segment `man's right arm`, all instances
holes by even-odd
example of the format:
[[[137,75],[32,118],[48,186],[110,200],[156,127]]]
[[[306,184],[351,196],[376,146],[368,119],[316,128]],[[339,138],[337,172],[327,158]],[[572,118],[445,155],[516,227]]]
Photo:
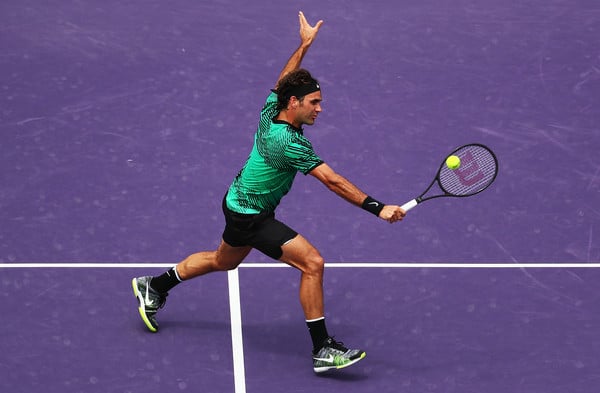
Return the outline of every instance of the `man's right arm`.
[[[310,174],[319,180],[329,189],[336,194],[352,204],[361,207],[369,195],[362,191],[356,186],[344,177],[338,174],[329,166],[325,162],[311,170]],[[392,223],[402,220],[406,213],[400,206],[394,205],[384,205],[377,217]]]

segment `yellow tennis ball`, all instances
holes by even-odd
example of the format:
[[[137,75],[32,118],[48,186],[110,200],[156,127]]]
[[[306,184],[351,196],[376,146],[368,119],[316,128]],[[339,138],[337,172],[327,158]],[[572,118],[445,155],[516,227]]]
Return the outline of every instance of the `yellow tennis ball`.
[[[455,155],[450,155],[452,156],[447,157],[446,162],[446,166],[450,169],[454,170],[459,168],[461,163],[460,159],[459,157]]]

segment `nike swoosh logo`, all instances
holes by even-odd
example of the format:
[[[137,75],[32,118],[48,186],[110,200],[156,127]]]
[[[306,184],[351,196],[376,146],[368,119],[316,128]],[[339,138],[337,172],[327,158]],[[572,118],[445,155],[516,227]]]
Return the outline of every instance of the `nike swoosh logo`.
[[[379,203],[375,202],[370,202],[369,205],[372,205],[379,206]]]
[[[151,301],[149,297],[149,285],[147,285],[146,288],[145,299],[145,303],[150,305]]]
[[[334,359],[334,356],[330,354],[328,358],[312,358],[317,361],[321,361],[333,363]]]

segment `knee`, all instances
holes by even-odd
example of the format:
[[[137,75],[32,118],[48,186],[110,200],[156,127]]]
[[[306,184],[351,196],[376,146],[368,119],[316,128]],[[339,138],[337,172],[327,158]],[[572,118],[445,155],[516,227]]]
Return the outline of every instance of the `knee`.
[[[304,265],[305,267],[304,272],[308,274],[318,276],[322,276],[324,271],[324,260],[321,255],[317,252],[311,254],[307,257]]]
[[[213,266],[214,270],[219,271],[226,271],[233,270],[237,268],[241,261],[237,260],[233,260],[229,258],[224,257],[219,251],[215,252],[215,257],[213,262]]]
[[[225,271],[234,270],[237,266],[237,264],[234,264],[224,260],[218,258],[214,261],[213,266],[213,270],[216,271]]]

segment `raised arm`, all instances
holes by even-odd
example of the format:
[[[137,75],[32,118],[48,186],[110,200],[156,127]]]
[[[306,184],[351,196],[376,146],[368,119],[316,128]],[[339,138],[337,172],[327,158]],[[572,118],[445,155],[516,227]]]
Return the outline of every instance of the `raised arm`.
[[[305,55],[315,38],[323,22],[321,19],[313,26],[310,25],[306,19],[302,11],[299,12],[300,34],[301,41],[300,45],[291,56],[282,70],[277,80],[275,87],[276,90],[280,80],[287,74],[300,68],[301,63]]]
[[[342,176],[338,174],[330,167],[324,163],[311,170],[310,174],[319,180],[330,190],[347,201],[366,210],[373,212],[373,210],[369,204],[375,204],[375,208],[379,209],[378,217],[391,223],[401,220],[405,215],[405,211],[396,205],[383,205],[381,208],[382,203],[372,199],[351,182]]]

